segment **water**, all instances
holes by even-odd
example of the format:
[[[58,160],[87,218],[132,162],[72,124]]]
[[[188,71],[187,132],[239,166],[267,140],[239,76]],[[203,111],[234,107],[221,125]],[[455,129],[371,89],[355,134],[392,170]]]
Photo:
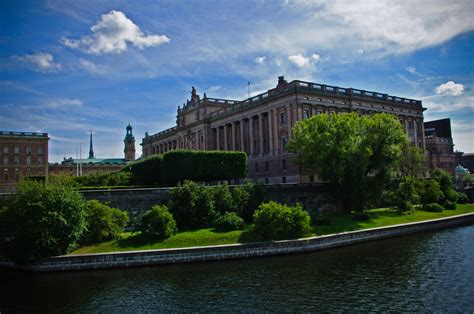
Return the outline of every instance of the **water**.
[[[307,254],[257,259],[125,269],[44,274],[34,274],[11,272],[0,272],[0,313],[33,311],[54,312],[88,312],[93,311],[110,312],[185,311],[218,312],[229,311],[279,312],[348,311],[401,311],[474,312],[474,225],[345,247]]]

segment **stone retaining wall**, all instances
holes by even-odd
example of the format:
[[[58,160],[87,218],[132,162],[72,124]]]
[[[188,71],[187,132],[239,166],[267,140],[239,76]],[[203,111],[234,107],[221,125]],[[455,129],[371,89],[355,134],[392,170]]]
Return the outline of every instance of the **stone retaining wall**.
[[[208,261],[288,254],[308,252],[369,241],[440,229],[463,224],[474,223],[474,213],[451,217],[413,223],[348,232],[337,234],[293,240],[245,244],[221,245],[215,246],[175,249],[169,249],[142,251],[135,251],[111,253],[75,255],[53,257],[31,266],[25,267],[17,267],[12,262],[0,261],[0,267],[20,269],[24,270],[44,272],[53,271],[85,270],[105,268],[126,267],[167,264]]]

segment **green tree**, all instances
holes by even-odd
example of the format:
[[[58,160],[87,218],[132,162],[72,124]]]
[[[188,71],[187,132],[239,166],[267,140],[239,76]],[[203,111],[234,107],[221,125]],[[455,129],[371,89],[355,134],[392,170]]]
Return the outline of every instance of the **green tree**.
[[[87,243],[98,243],[119,238],[120,234],[122,233],[129,220],[128,214],[124,211],[109,206],[96,200],[87,201],[86,218],[87,216],[87,228],[82,237],[82,242]]]
[[[177,225],[175,220],[173,216],[165,205],[154,205],[151,210],[147,211],[142,217],[141,224],[139,225],[139,229],[145,237],[147,237],[158,240],[163,240],[177,233]]]
[[[332,115],[322,114],[298,122],[292,130],[293,134],[289,144],[289,150],[297,154],[297,162],[309,166],[315,171],[319,178],[327,182],[335,200],[340,201],[344,210],[348,212],[352,210],[360,211],[377,202],[387,183],[398,167],[403,149],[408,140],[404,130],[395,116],[387,114],[377,114],[360,116],[354,113]]]
[[[24,180],[17,186],[17,192],[9,206],[15,226],[12,234],[14,238],[9,251],[12,259],[20,263],[26,263],[35,261],[45,257],[64,254],[74,248],[86,227],[86,202],[78,192],[73,190],[71,186],[61,183],[46,183]]]

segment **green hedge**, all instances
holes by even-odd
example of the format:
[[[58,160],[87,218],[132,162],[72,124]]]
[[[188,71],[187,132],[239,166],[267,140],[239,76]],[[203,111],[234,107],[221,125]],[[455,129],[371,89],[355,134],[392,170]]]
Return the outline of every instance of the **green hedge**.
[[[136,185],[157,185],[163,182],[162,173],[163,159],[163,155],[154,155],[144,159],[130,163],[121,170],[124,171],[130,171],[132,175],[131,181]]]
[[[201,181],[212,181],[236,179],[245,177],[247,170],[247,158],[245,153],[241,152],[213,151],[175,150],[164,154],[163,159],[164,181],[168,184],[175,184],[184,180]]]

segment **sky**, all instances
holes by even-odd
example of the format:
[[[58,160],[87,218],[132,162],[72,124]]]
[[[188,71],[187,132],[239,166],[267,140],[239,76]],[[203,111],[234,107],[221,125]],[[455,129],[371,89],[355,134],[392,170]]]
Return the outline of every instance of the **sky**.
[[[451,117],[455,150],[474,153],[474,0],[387,1],[366,0],[340,1],[336,0],[176,1],[135,1],[51,0],[47,1],[3,0],[0,4],[0,130],[46,132],[50,135],[50,162],[60,162],[63,157],[76,156],[76,148],[81,145],[83,158],[88,152],[89,133],[92,129],[96,158],[123,157],[123,142],[126,124],[131,123],[136,141],[137,157],[141,155],[141,141],[147,131],[152,134],[175,125],[177,107],[189,98],[192,86],[209,97],[243,100],[247,97],[247,82],[251,82],[250,93],[256,95],[276,86],[278,76],[283,75],[289,81],[296,79],[344,87],[350,87],[421,100],[425,109],[425,121]]]

